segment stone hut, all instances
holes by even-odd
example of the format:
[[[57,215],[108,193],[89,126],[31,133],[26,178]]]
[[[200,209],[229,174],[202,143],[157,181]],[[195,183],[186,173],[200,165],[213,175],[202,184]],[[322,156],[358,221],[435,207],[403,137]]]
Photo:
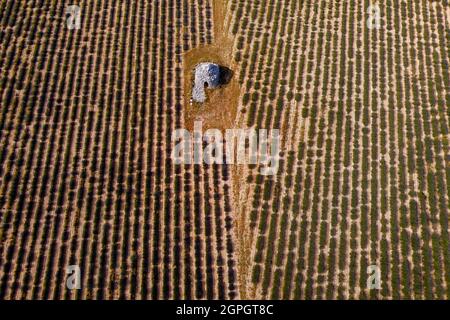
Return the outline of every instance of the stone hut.
[[[207,62],[198,64],[195,68],[195,76],[194,85],[193,89],[192,96],[193,101],[202,103],[206,101],[205,88],[216,88],[220,86],[220,66],[214,63]]]

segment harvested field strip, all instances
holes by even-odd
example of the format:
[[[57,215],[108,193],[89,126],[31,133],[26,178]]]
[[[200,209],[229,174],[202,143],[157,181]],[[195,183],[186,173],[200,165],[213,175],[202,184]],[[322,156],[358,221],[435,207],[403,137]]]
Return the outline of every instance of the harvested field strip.
[[[268,0],[251,4],[232,0],[232,31],[235,35],[235,59],[241,61],[240,83],[243,87],[242,108],[248,108],[247,119],[239,117],[241,123],[267,128],[283,128],[283,113],[291,113],[290,104],[296,103],[298,117],[285,117],[290,120],[298,119],[294,125],[297,144],[290,155],[289,144],[283,150],[279,174],[275,177],[261,177],[251,168],[248,174],[248,199],[241,198],[242,215],[246,218],[247,231],[239,236],[241,246],[253,248],[251,268],[244,262],[242,270],[248,275],[241,286],[243,295],[250,298],[350,298],[354,299],[399,298],[448,298],[449,279],[448,274],[448,213],[449,209],[448,174],[445,157],[449,150],[448,139],[449,114],[445,110],[448,97],[444,84],[449,75],[444,69],[448,62],[447,41],[442,2],[415,1],[412,5],[387,1],[380,3],[384,26],[380,29],[368,29],[365,23],[370,0],[356,5],[349,2],[337,3],[305,1],[297,10],[295,1],[276,2]],[[366,286],[368,265],[376,265],[382,270],[383,290],[369,290]],[[280,205],[280,195],[287,196]],[[257,10],[260,5],[268,10]]]

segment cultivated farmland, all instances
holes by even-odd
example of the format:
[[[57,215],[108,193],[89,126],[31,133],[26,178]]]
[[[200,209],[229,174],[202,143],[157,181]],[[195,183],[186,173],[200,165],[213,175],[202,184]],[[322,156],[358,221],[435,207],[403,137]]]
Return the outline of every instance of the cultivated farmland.
[[[65,7],[73,1],[35,1],[1,1],[1,55],[0,176],[0,201],[2,237],[0,256],[0,297],[10,299],[33,298],[125,298],[129,299],[198,298],[234,298],[237,294],[232,215],[225,168],[221,166],[174,166],[170,160],[171,132],[183,123],[182,53],[212,39],[212,6],[208,1],[76,1],[82,9],[80,30],[69,30],[66,26]],[[65,281],[67,265],[79,265],[82,274],[80,290],[67,290]]]
[[[450,299],[450,83],[449,79],[450,9],[448,1],[412,0],[353,1],[303,0],[221,0],[83,1],[0,1],[0,299]],[[187,127],[200,118],[207,128],[249,128],[280,129],[282,136],[279,170],[274,176],[261,176],[259,165],[177,165],[171,160],[173,130]],[[228,67],[234,72],[230,85],[209,93],[208,101],[202,106],[189,104],[193,65],[210,60]],[[80,29],[68,29],[66,7],[73,4],[81,8]],[[78,266],[81,273],[80,290],[67,287],[67,266]],[[380,270],[381,288],[367,288],[370,266]],[[369,22],[374,8],[378,8],[380,26],[372,27]]]
[[[282,128],[284,133],[281,167],[275,177],[264,177],[257,174],[257,169],[250,169],[245,177],[247,188],[239,200],[235,213],[239,220],[240,250],[240,285],[243,296],[254,298],[295,299],[450,298],[449,221],[450,204],[449,129],[449,34],[445,14],[448,4],[444,1],[270,1],[245,2],[235,0],[230,6],[233,17],[230,30],[236,37],[235,59],[242,62],[239,77],[242,88],[242,108],[248,112],[240,114],[238,121],[249,126]],[[382,283],[381,290],[367,290],[367,270],[370,265],[380,267]],[[366,27],[367,8],[378,3],[382,19],[380,29]]]

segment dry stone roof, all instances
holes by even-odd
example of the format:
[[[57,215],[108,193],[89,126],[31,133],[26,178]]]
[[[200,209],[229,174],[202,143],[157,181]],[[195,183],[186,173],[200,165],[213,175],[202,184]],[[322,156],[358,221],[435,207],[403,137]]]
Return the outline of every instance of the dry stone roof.
[[[214,63],[206,62],[198,64],[195,68],[195,79],[192,97],[194,101],[203,103],[206,100],[205,87],[206,86],[210,88],[217,88],[220,84],[220,66]]]

